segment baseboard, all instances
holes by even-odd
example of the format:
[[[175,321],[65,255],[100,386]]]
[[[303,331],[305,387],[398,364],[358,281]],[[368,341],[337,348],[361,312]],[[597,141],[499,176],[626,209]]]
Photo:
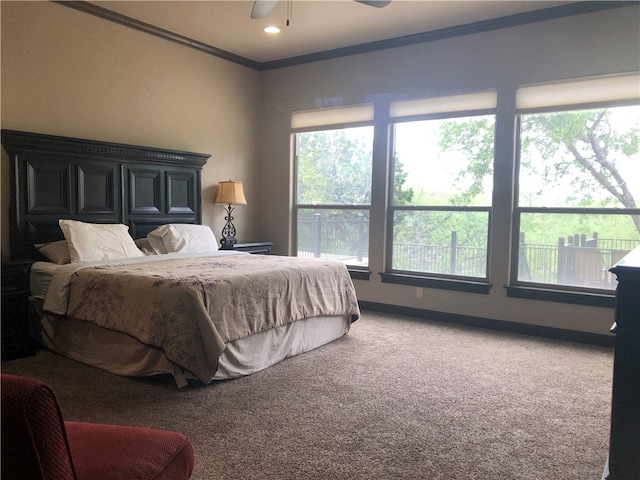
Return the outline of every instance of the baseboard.
[[[364,301],[359,301],[360,309],[408,316],[442,322],[528,335],[600,346],[614,347],[614,335],[603,335],[585,332],[505,321],[480,317],[456,314],[381,303]]]

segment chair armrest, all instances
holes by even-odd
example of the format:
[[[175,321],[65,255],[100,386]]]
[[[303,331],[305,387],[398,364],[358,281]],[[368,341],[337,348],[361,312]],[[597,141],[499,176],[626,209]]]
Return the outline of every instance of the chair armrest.
[[[3,478],[45,480],[76,480],[63,420],[60,410],[52,390],[45,384],[39,380],[5,374],[1,374],[1,429],[2,472]]]

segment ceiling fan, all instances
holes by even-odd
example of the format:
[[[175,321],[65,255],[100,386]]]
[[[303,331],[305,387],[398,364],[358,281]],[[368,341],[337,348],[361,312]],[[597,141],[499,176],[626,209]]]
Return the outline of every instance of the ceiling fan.
[[[263,18],[269,14],[275,7],[279,0],[256,0],[253,5],[251,13],[251,19],[258,19]],[[392,0],[353,0],[362,4],[378,8],[382,8],[388,5]]]

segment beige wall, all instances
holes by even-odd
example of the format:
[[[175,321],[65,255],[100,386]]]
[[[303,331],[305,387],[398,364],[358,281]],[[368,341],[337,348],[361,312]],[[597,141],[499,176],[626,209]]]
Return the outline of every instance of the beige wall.
[[[319,104],[356,104],[381,98],[417,97],[488,88],[498,89],[496,164],[504,189],[494,191],[494,235],[491,241],[491,252],[508,252],[511,196],[510,180],[514,146],[514,96],[517,85],[567,78],[639,70],[640,52],[639,7],[633,6],[506,29],[270,71],[264,73],[262,160],[260,164],[262,183],[262,204],[269,205],[261,219],[260,230],[264,236],[276,242],[276,253],[287,253],[291,234],[291,203],[289,186],[292,177],[289,124],[291,111],[315,108]],[[384,244],[381,234],[371,238],[371,280],[355,282],[359,299],[423,309],[606,334],[613,320],[613,310],[556,303],[507,298],[503,287],[508,283],[508,255],[503,253],[490,256],[491,295],[469,294],[425,288],[424,299],[416,299],[416,288],[382,283],[378,274],[383,271]],[[371,231],[383,232],[384,207],[372,205]],[[377,179],[374,174],[374,198]]]
[[[13,2],[1,1],[1,124],[3,128],[212,154],[203,171],[203,223],[210,225],[218,236],[224,224],[223,208],[211,204],[218,181],[231,179],[244,182],[248,206],[236,208],[235,223],[240,238],[258,238],[257,219],[260,213],[257,201],[258,179],[255,170],[260,87],[258,72],[114,23],[50,2]],[[9,254],[7,225],[9,193],[8,159],[2,151],[2,253]]]

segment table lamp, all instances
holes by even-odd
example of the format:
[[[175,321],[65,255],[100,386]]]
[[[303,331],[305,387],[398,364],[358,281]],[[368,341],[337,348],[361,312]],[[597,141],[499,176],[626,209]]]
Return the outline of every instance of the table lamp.
[[[217,192],[214,203],[228,205],[225,207],[226,215],[226,223],[222,231],[222,237],[219,241],[223,247],[237,243],[236,236],[236,230],[232,222],[233,218],[232,213],[234,209],[231,205],[247,205],[243,189],[243,183],[229,180],[219,182]]]

